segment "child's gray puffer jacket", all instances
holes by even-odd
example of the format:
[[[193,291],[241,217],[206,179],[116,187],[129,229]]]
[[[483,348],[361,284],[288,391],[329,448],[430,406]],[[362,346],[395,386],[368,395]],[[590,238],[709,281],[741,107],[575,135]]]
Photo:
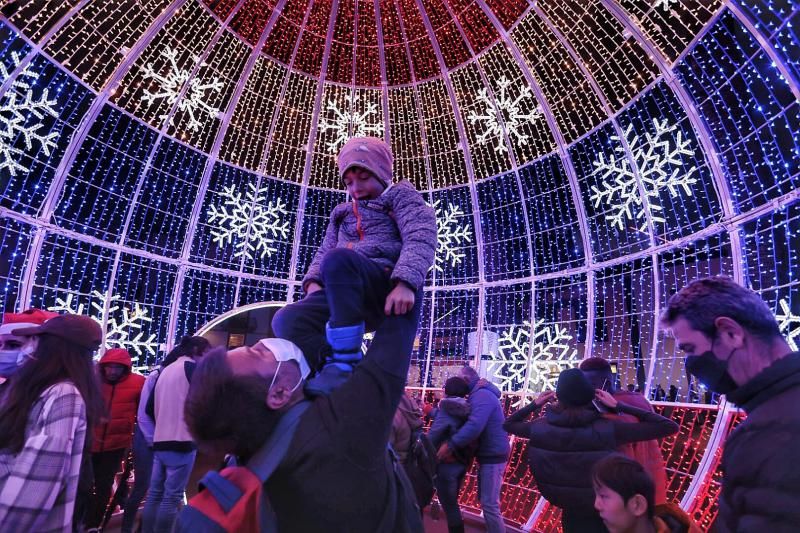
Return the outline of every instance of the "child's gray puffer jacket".
[[[410,182],[403,180],[386,189],[377,199],[355,201],[339,204],[332,212],[323,242],[316,254],[303,280],[303,288],[311,281],[321,284],[320,266],[323,258],[328,251],[334,248],[350,248],[391,271],[391,279],[402,281],[417,289],[421,287],[434,260],[437,244],[437,228],[434,210],[424,202],[423,198]]]

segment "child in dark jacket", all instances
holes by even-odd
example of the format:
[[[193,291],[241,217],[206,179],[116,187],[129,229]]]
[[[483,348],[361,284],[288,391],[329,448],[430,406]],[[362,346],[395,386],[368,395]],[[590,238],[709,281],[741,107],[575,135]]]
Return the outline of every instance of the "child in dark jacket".
[[[447,379],[444,387],[445,397],[440,401],[439,406],[434,413],[434,421],[429,431],[428,436],[433,446],[437,449],[462,427],[469,416],[471,409],[466,397],[469,392],[469,385],[458,376]],[[437,467],[437,476],[435,480],[439,501],[445,513],[449,533],[464,532],[463,520],[458,503],[458,496],[462,482],[472,460],[469,450],[457,449],[450,460],[440,462]]]
[[[298,344],[312,368],[318,369],[320,362],[325,364],[319,375],[307,384],[306,390],[313,394],[328,394],[352,373],[353,366],[360,361],[364,332],[376,329],[384,315],[403,315],[412,309],[434,260],[437,243],[435,212],[407,180],[392,185],[392,156],[389,146],[382,140],[370,137],[350,138],[337,157],[339,171],[352,201],[334,207],[324,239],[302,282],[305,298],[282,309],[275,315],[272,325],[275,335]]]

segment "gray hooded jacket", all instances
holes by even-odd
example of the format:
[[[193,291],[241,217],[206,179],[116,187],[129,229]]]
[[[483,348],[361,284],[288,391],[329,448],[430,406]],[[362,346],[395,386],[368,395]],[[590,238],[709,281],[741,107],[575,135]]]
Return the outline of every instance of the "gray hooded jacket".
[[[408,180],[403,180],[386,189],[377,199],[353,201],[340,204],[333,209],[323,242],[316,254],[302,282],[304,289],[311,280],[322,285],[320,266],[326,253],[333,248],[349,248],[374,261],[391,273],[392,281],[402,281],[416,289],[422,287],[429,269],[433,265],[437,244],[437,228],[434,210],[424,202],[423,198]]]

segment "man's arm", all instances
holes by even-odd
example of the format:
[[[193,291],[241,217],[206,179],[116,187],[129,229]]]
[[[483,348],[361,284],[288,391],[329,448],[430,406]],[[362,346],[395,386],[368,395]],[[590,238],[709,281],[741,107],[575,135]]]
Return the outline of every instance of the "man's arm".
[[[614,422],[614,427],[615,437],[618,444],[622,444],[647,440],[662,438],[678,432],[679,426],[671,420],[655,413],[632,407],[623,403],[618,403],[617,407],[620,413],[632,415],[640,421],[636,423],[622,422]]]
[[[494,408],[492,400],[497,400],[490,391],[482,389],[477,389],[471,395],[470,399],[471,411],[468,419],[460,429],[449,439],[448,443],[451,448],[463,448],[478,438],[483,431]]]

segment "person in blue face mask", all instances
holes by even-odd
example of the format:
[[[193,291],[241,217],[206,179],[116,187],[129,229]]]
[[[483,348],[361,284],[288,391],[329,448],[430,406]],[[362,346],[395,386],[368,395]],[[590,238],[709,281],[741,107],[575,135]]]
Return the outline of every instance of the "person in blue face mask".
[[[47,320],[58,314],[33,308],[20,313],[5,313],[0,328],[0,394],[10,378],[25,359],[26,354],[32,353],[35,349],[36,342],[34,337],[16,335],[12,333],[15,329],[38,326],[42,324]]]
[[[678,348],[686,354],[686,370],[713,392],[726,395],[727,400],[743,408],[748,416],[725,441],[722,463],[723,477],[717,531],[767,531],[774,533],[797,531],[800,519],[800,412],[800,353],[783,336],[772,310],[756,293],[725,277],[712,277],[692,282],[671,298],[661,320],[663,326],[671,329]]]

